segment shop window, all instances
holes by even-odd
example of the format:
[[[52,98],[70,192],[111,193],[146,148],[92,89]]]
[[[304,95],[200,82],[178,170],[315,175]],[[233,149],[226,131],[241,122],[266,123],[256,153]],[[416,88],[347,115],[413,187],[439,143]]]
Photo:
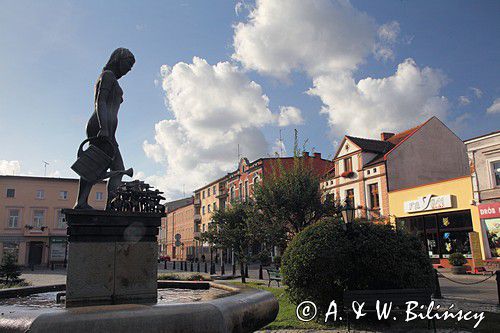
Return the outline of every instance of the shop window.
[[[15,196],[15,189],[9,188],[6,190],[6,194],[7,198],[14,198]]]
[[[370,200],[371,208],[374,209],[379,209],[380,205],[379,201],[378,184],[370,184],[369,186]]]
[[[3,252],[12,254],[16,260],[17,261],[18,261],[19,251],[19,244],[15,242],[4,242],[3,245]]]
[[[9,212],[9,220],[8,227],[11,228],[19,228],[20,209],[10,209]]]
[[[495,218],[491,219],[484,219],[488,241],[492,257],[500,257],[500,218]]]
[[[492,163],[493,174],[494,182],[494,186],[498,187],[499,185],[500,187],[500,161],[497,161]]]
[[[350,157],[344,159],[344,171],[347,172],[352,172],[352,158]]]

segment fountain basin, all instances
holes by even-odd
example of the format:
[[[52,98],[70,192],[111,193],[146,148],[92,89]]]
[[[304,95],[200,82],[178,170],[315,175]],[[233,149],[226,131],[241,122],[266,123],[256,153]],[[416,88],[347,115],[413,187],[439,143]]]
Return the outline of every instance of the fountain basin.
[[[278,312],[279,307],[277,301],[271,293],[264,291],[246,287],[235,287],[224,284],[203,282],[192,282],[168,281],[178,287],[185,287],[190,289],[211,287],[227,291],[224,295],[220,294],[211,299],[192,302],[148,305],[136,304],[105,305],[67,308],[36,308],[28,309],[11,306],[0,306],[0,332],[49,332],[54,333],[65,332],[78,333],[101,332],[233,332],[252,332],[263,327],[274,320]],[[38,287],[26,287],[37,293],[52,291],[58,291],[62,285],[46,287],[52,290],[42,290]],[[12,295],[26,288],[15,288],[19,291],[7,291]]]

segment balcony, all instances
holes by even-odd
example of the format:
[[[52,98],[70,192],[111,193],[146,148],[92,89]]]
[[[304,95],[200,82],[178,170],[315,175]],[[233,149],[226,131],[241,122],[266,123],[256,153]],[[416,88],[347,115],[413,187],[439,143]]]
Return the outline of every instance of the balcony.
[[[225,188],[223,189],[219,189],[219,191],[217,195],[216,194],[216,198],[220,199],[225,198],[228,196],[228,192]]]
[[[201,221],[201,215],[199,214],[195,214],[194,216],[194,220],[195,222],[200,221]]]

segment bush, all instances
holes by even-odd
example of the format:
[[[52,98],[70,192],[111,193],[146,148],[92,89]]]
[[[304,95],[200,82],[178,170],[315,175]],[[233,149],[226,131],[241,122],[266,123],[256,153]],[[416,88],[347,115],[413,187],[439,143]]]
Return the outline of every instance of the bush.
[[[348,290],[363,290],[419,288],[433,288],[433,270],[430,260],[421,245],[418,239],[406,233],[396,231],[386,225],[376,225],[372,223],[356,223],[349,225],[345,232],[337,220],[328,219],[319,222],[305,229],[293,239],[284,253],[282,265],[282,272],[291,300],[297,303],[307,300],[315,302],[320,313],[325,313],[331,301],[335,300],[337,304],[342,305],[343,291]]]
[[[449,263],[453,266],[462,266],[467,263],[467,261],[465,257],[462,253],[454,253],[450,255],[448,259]]]

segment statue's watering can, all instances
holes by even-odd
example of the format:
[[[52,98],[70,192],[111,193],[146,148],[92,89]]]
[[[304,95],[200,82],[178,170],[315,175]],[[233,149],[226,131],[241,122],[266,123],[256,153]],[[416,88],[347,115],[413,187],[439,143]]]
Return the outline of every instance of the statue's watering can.
[[[92,137],[85,140],[80,144],[77,155],[77,159],[71,168],[73,170],[84,179],[90,182],[94,182],[120,174],[125,174],[131,177],[133,174],[133,169],[131,168],[127,170],[118,170],[107,172],[107,171],[114,159],[116,154],[116,149],[108,137],[101,137],[98,139],[102,139],[112,147],[113,154],[110,156],[103,150],[91,142],[99,138],[96,137]],[[89,147],[85,150],[83,150],[83,146],[89,141]]]

